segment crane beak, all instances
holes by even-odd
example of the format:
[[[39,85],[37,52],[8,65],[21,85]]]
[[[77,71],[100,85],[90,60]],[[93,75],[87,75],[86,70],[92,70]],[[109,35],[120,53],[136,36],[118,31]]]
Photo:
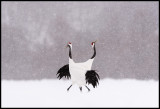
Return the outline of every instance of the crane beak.
[[[94,43],[98,42],[96,41],[98,40],[94,41]]]

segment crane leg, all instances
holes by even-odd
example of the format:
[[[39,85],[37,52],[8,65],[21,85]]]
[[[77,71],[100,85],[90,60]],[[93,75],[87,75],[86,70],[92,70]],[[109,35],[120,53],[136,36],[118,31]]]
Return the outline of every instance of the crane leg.
[[[89,91],[91,90],[86,86],[86,87],[88,90]]]
[[[67,90],[68,92],[69,90],[72,86],[71,84],[70,86]]]
[[[79,87],[81,92],[82,92],[82,87]]]

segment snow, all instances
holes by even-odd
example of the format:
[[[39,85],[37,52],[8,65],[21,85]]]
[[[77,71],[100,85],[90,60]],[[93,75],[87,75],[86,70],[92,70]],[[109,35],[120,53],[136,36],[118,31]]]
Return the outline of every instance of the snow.
[[[158,81],[150,80],[140,81],[142,80],[126,79],[121,80],[113,79],[106,79],[100,80],[100,83],[98,87],[94,89],[91,85],[87,86],[92,90],[89,93],[85,87],[84,86],[81,93],[77,85],[75,85],[71,87],[69,92],[67,92],[67,88],[70,86],[71,82],[66,80],[49,80],[45,79],[47,80],[32,80],[22,81],[6,80],[2,80],[2,107],[158,107]]]

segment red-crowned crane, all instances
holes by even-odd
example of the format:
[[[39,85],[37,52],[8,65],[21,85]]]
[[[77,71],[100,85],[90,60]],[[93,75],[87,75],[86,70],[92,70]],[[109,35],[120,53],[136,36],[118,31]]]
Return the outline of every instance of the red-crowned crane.
[[[79,63],[75,63],[72,58],[72,44],[69,42],[67,45],[68,48],[69,46],[69,64],[65,65],[57,71],[58,76],[57,78],[61,79],[62,77],[66,77],[67,79],[71,79],[72,83],[68,89],[66,90],[69,91],[69,89],[70,89],[72,85],[77,84],[79,87],[81,92],[82,90],[82,86],[85,86],[88,90],[89,91],[91,90],[86,86],[87,82],[88,84],[92,84],[95,89],[95,86],[98,86],[96,85],[100,83],[98,82],[100,78],[98,74],[97,74],[95,70],[91,70],[92,64],[96,55],[96,49],[95,45],[96,41],[94,42],[92,42],[91,45],[94,51],[93,55],[90,59],[85,62]]]

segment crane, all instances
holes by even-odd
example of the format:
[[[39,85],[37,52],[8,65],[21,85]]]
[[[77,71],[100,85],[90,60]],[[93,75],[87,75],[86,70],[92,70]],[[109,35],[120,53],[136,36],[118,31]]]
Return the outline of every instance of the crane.
[[[87,86],[87,84],[93,84],[91,85],[95,88],[99,82],[100,77],[99,76],[97,72],[95,71],[97,70],[91,70],[92,64],[95,58],[96,54],[96,49],[95,45],[96,41],[95,41],[91,43],[92,49],[93,47],[94,52],[91,58],[86,61],[87,62],[76,63],[73,61],[72,56],[72,44],[70,41],[67,45],[67,46],[69,49],[69,64],[67,64],[60,68],[57,73],[59,80],[63,77],[68,78],[66,79],[71,79],[72,83],[67,90],[68,92],[70,88],[75,84],[76,84],[79,86],[81,92],[82,90],[82,86],[85,86],[88,90],[89,92],[90,90]]]

